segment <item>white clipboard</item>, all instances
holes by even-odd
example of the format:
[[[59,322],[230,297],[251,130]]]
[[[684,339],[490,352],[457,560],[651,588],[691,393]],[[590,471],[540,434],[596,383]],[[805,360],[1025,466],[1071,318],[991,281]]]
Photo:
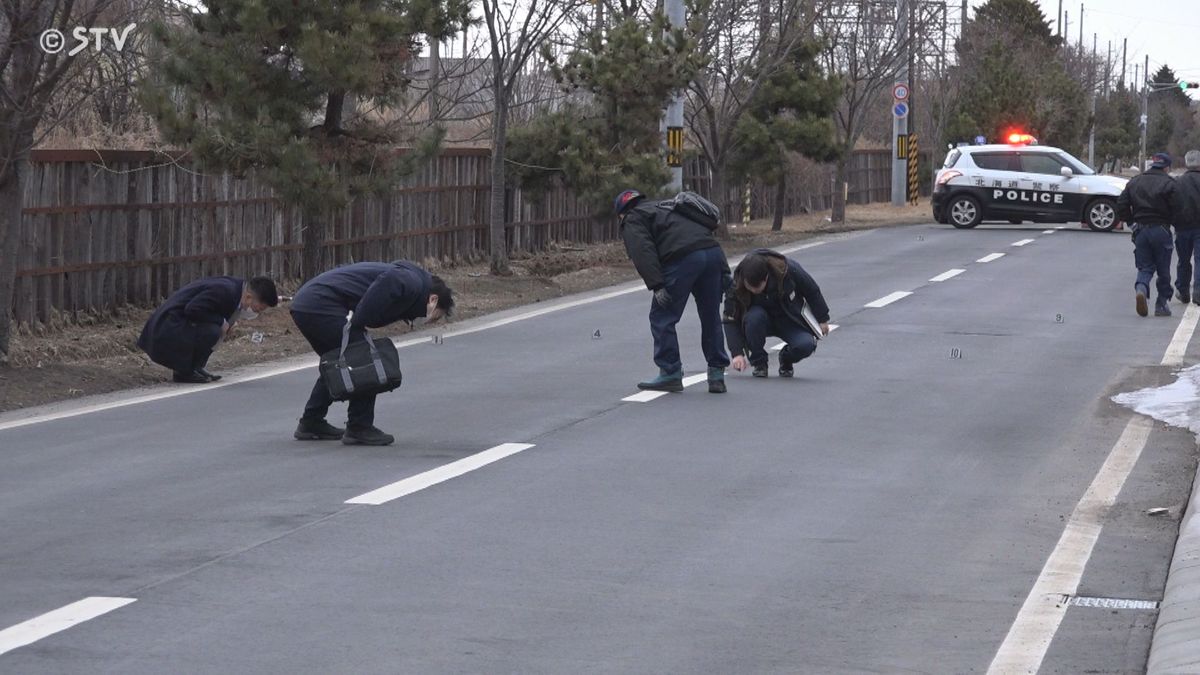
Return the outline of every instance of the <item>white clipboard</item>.
[[[802,303],[801,316],[809,329],[818,340],[824,337],[822,329],[820,324],[817,320],[806,299]]]

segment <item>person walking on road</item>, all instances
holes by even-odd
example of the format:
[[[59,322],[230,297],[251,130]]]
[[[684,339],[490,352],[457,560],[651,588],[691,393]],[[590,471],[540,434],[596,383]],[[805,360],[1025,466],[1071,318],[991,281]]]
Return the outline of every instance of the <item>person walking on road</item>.
[[[799,263],[769,249],[759,249],[743,258],[734,272],[733,285],[726,293],[723,321],[727,340],[733,357],[732,367],[739,372],[747,368],[747,353],[754,377],[768,378],[768,355],[765,349],[766,337],[770,335],[782,338],[786,344],[779,354],[779,377],[793,377],[794,364],[810,356],[817,347],[817,329],[823,337],[829,333],[829,308],[818,285]],[[819,326],[811,327],[804,315],[805,304]]]
[[[1132,227],[1137,273],[1135,284],[1135,305],[1138,316],[1148,316],[1149,282],[1157,275],[1157,297],[1155,308],[1155,316],[1172,316],[1168,303],[1172,296],[1170,269],[1173,244],[1170,230],[1173,219],[1175,180],[1166,172],[1173,162],[1167,153],[1155,153],[1149,170],[1130,179],[1118,199],[1117,215]]]
[[[452,313],[454,305],[452,293],[443,280],[407,260],[388,263],[366,262],[344,265],[323,273],[306,282],[291,301],[291,314],[296,325],[316,354],[321,355],[341,346],[345,325],[349,322],[351,343],[366,341],[366,328],[379,328],[400,320],[414,321],[423,317],[426,323],[433,323]],[[329,424],[325,418],[334,399],[323,379],[318,376],[294,435],[297,440],[341,440],[346,445],[389,445],[395,439],[374,426],[375,394],[352,396],[348,403],[348,419],[345,430]]]
[[[1190,150],[1185,155],[1186,172],[1175,179],[1175,201],[1173,207],[1177,261],[1176,287],[1180,300],[1185,304],[1192,302],[1200,305],[1200,150]]]
[[[689,294],[694,297],[701,325],[701,345],[707,364],[708,390],[713,393],[725,393],[724,371],[731,361],[725,350],[721,327],[721,298],[730,273],[725,255],[710,227],[672,207],[670,201],[660,202],[648,200],[638,190],[626,190],[617,196],[614,207],[620,222],[620,231],[627,252],[648,289],[654,293],[648,318],[654,343],[654,361],[659,369],[658,375],[637,385],[639,389],[674,392],[683,391],[683,370],[676,329],[686,307]]]
[[[136,344],[155,362],[172,370],[174,383],[206,383],[221,380],[221,375],[215,375],[206,370],[207,363],[217,345],[228,335],[231,328],[238,320],[250,320],[269,307],[275,307],[279,300],[275,284],[270,278],[259,276],[246,281],[240,278],[224,276],[198,279],[184,286],[170,296],[147,320]]]

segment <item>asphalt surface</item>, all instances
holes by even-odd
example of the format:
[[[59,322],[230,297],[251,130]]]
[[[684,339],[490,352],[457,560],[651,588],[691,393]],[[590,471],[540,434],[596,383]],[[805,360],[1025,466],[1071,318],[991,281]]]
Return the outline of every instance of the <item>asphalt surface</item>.
[[[638,290],[523,319],[459,335],[496,317],[447,328],[446,340],[401,348],[405,386],[379,399],[377,424],[399,440],[386,449],[293,441],[290,435],[316,373],[310,369],[8,429],[0,420],[0,631],[90,597],[131,598],[134,602],[0,655],[0,673],[687,673],[986,672],[1073,512],[1133,414],[1108,400],[1115,393],[1169,382],[1172,369],[1158,365],[1181,319],[1134,316],[1132,246],[1127,236],[1002,226],[963,231],[933,224],[840,236],[793,254],[821,284],[839,328],[787,379],[732,373],[727,395],[709,395],[702,384],[644,403],[622,401],[653,369],[647,320],[649,293]],[[1104,523],[1079,585],[1079,595],[1159,601],[1195,466],[1195,441],[1189,433],[1157,424]],[[1146,664],[1156,611],[1069,607],[1041,663],[1042,672],[1139,672]],[[346,504],[349,499],[506,443],[533,444],[519,453],[379,506]],[[697,321],[690,314],[680,328],[686,372],[702,373]],[[913,294],[878,309],[863,306],[899,290]],[[1156,506],[1174,507],[1171,518],[1145,516]],[[944,282],[928,280],[954,267],[966,271]]]

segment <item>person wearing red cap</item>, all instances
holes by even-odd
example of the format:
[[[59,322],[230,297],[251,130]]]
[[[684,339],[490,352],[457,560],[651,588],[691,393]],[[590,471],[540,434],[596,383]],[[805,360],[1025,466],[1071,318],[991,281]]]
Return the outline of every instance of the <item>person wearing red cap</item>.
[[[1130,224],[1135,250],[1135,263],[1138,271],[1135,283],[1135,308],[1139,316],[1148,316],[1149,282],[1157,275],[1157,296],[1155,307],[1155,316],[1171,316],[1169,305],[1173,292],[1170,269],[1173,249],[1171,226],[1174,221],[1175,181],[1166,171],[1172,162],[1168,153],[1155,153],[1152,158],[1150,168],[1145,172],[1129,180],[1118,199],[1117,214],[1124,221]]]

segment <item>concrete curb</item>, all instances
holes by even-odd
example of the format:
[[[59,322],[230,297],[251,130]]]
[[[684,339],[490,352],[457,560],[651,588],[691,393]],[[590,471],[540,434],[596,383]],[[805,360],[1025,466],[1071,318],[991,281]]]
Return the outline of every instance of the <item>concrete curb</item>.
[[[1200,482],[1194,478],[1191,495],[1180,529],[1152,639],[1147,673],[1177,673],[1181,674],[1200,673],[1200,489]]]

